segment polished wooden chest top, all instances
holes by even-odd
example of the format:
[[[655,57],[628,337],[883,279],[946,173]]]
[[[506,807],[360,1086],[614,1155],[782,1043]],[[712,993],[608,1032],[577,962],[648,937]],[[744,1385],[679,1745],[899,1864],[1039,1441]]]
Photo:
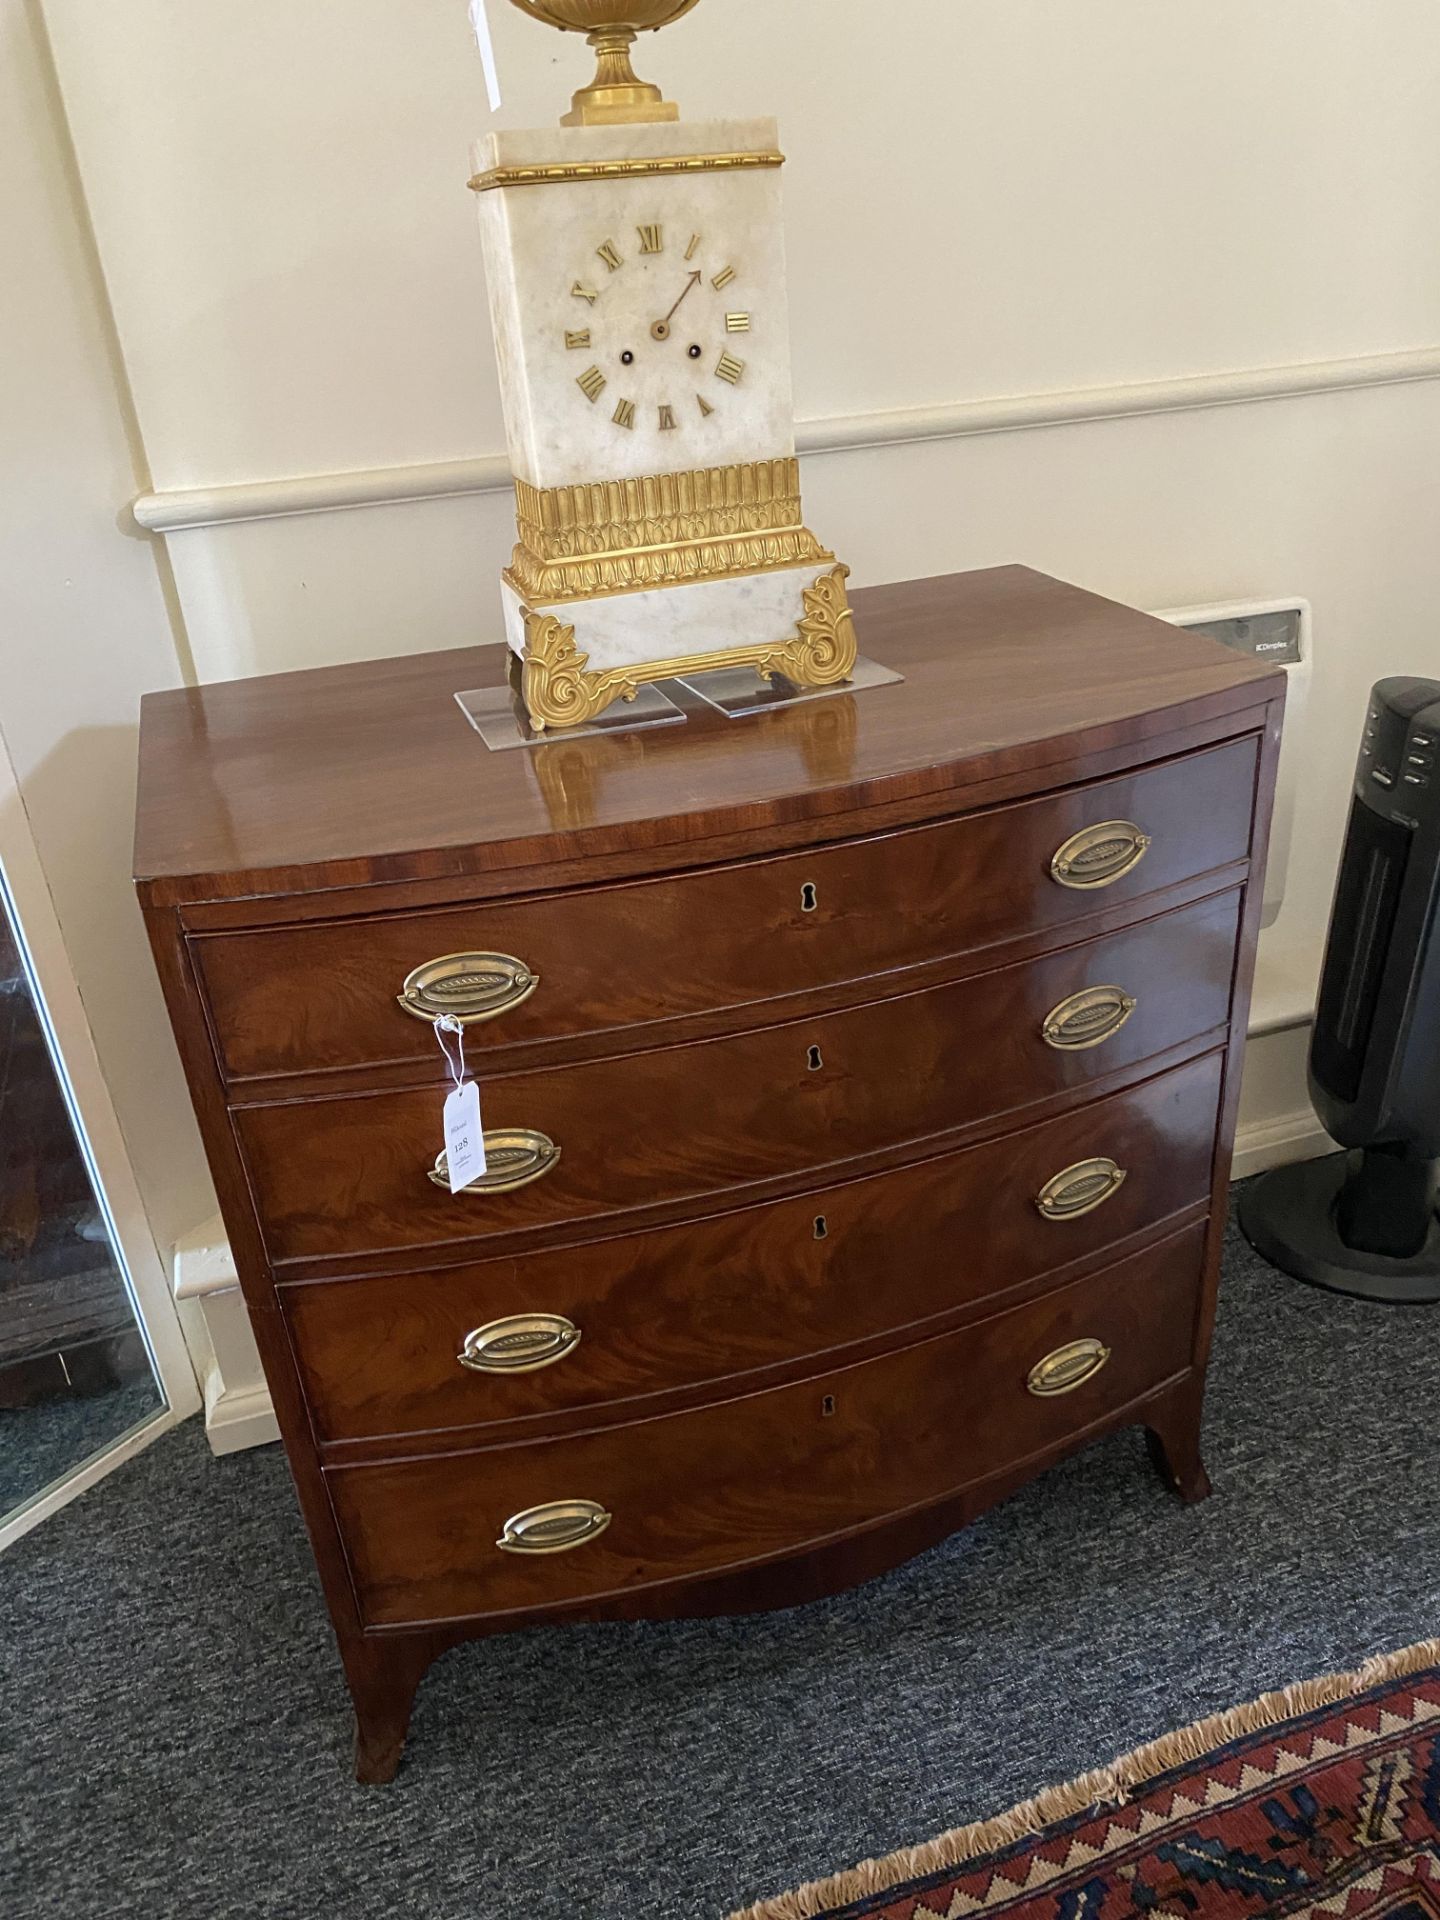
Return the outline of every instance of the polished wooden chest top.
[[[359,1776],[391,1777],[425,1666],[455,1640],[554,1619],[663,1617],[789,1604],[868,1576],[931,1543],[1076,1446],[1119,1425],[1146,1428],[1160,1467],[1185,1498],[1207,1490],[1197,1440],[1284,685],[1256,663],[1079,589],[1015,566],[857,594],[860,645],[905,679],[730,722],[689,696],[682,727],[488,754],[452,697],[503,677],[500,647],[414,656],[157,695],[143,709],[136,872],[158,966],[355,1703]],[[446,1076],[434,1020],[459,1012],[492,1154],[484,1181],[451,1196],[437,1167]]]

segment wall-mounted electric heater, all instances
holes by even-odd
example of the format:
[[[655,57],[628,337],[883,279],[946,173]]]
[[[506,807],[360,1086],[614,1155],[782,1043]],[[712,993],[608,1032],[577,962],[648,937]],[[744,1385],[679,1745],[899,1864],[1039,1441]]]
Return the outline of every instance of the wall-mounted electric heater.
[[[1295,813],[1299,770],[1304,758],[1306,711],[1312,667],[1312,620],[1309,602],[1296,596],[1165,610],[1156,616],[1184,629],[1205,633],[1235,650],[1284,668],[1287,679],[1285,718],[1278,771],[1261,922],[1262,929],[1270,927],[1278,917],[1284,897]]]

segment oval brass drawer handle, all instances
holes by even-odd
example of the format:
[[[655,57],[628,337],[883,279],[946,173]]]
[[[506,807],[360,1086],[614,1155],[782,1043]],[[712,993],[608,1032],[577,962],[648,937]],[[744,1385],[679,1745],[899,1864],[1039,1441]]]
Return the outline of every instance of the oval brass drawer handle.
[[[468,1333],[457,1357],[460,1365],[472,1371],[491,1374],[515,1374],[541,1370],[565,1358],[579,1343],[582,1334],[572,1321],[563,1315],[544,1313],[510,1315]]]
[[[1046,1016],[1042,1026],[1042,1036],[1047,1045],[1057,1050],[1078,1051],[1098,1046],[1120,1031],[1136,1008],[1137,1000],[1117,986],[1104,985],[1084,989],[1064,999]]]
[[[525,1186],[549,1173],[560,1162],[561,1150],[546,1134],[530,1129],[486,1130],[484,1136],[487,1171],[460,1191],[466,1194],[486,1195],[507,1193]],[[442,1150],[433,1167],[427,1171],[427,1179],[449,1192],[447,1154]]]
[[[1061,885],[1080,890],[1103,888],[1119,880],[1138,864],[1151,844],[1151,839],[1132,822],[1114,820],[1084,828],[1065,842],[1052,857],[1050,868],[1052,878]]]
[[[534,1507],[516,1514],[507,1520],[496,1545],[506,1552],[537,1555],[569,1551],[599,1537],[609,1526],[613,1516],[598,1503],[587,1500],[563,1500]]]
[[[438,957],[413,970],[405,980],[397,1002],[406,1013],[432,1024],[448,1014],[464,1026],[490,1020],[522,1004],[535,990],[540,980],[525,963],[507,954],[471,952]]]
[[[1077,1218],[1100,1206],[1117,1192],[1128,1173],[1109,1157],[1099,1156],[1080,1161],[1058,1172],[1041,1189],[1035,1200],[1039,1211],[1047,1219],[1059,1221]]]
[[[1082,1338],[1069,1343],[1049,1353],[1032,1367],[1027,1379],[1027,1391],[1038,1397],[1054,1397],[1071,1392],[1099,1373],[1111,1356],[1111,1350],[1095,1338]]]

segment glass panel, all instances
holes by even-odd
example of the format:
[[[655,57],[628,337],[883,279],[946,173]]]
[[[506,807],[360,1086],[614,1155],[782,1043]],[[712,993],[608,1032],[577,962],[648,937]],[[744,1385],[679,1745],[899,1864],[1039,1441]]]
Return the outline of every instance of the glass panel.
[[[0,1520],[158,1412],[165,1405],[105,1207],[31,972],[8,890],[0,874],[0,1233]]]

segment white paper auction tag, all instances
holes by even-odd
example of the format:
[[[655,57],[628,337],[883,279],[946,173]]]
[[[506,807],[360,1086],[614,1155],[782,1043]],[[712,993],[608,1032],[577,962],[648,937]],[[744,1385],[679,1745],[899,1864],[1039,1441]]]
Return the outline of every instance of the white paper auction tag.
[[[446,1162],[450,1192],[458,1193],[486,1172],[487,1165],[478,1086],[466,1073],[463,1022],[447,1014],[434,1023],[435,1036],[454,1084],[445,1101],[443,1116]],[[455,1051],[452,1056],[450,1040],[454,1039]]]
[[[447,1096],[444,1108],[444,1132],[450,1190],[453,1194],[459,1192],[486,1172],[486,1160],[478,1084],[467,1079]]]
[[[470,0],[470,15],[482,62],[491,112],[499,111],[501,103],[497,66],[486,11],[486,0]]]

